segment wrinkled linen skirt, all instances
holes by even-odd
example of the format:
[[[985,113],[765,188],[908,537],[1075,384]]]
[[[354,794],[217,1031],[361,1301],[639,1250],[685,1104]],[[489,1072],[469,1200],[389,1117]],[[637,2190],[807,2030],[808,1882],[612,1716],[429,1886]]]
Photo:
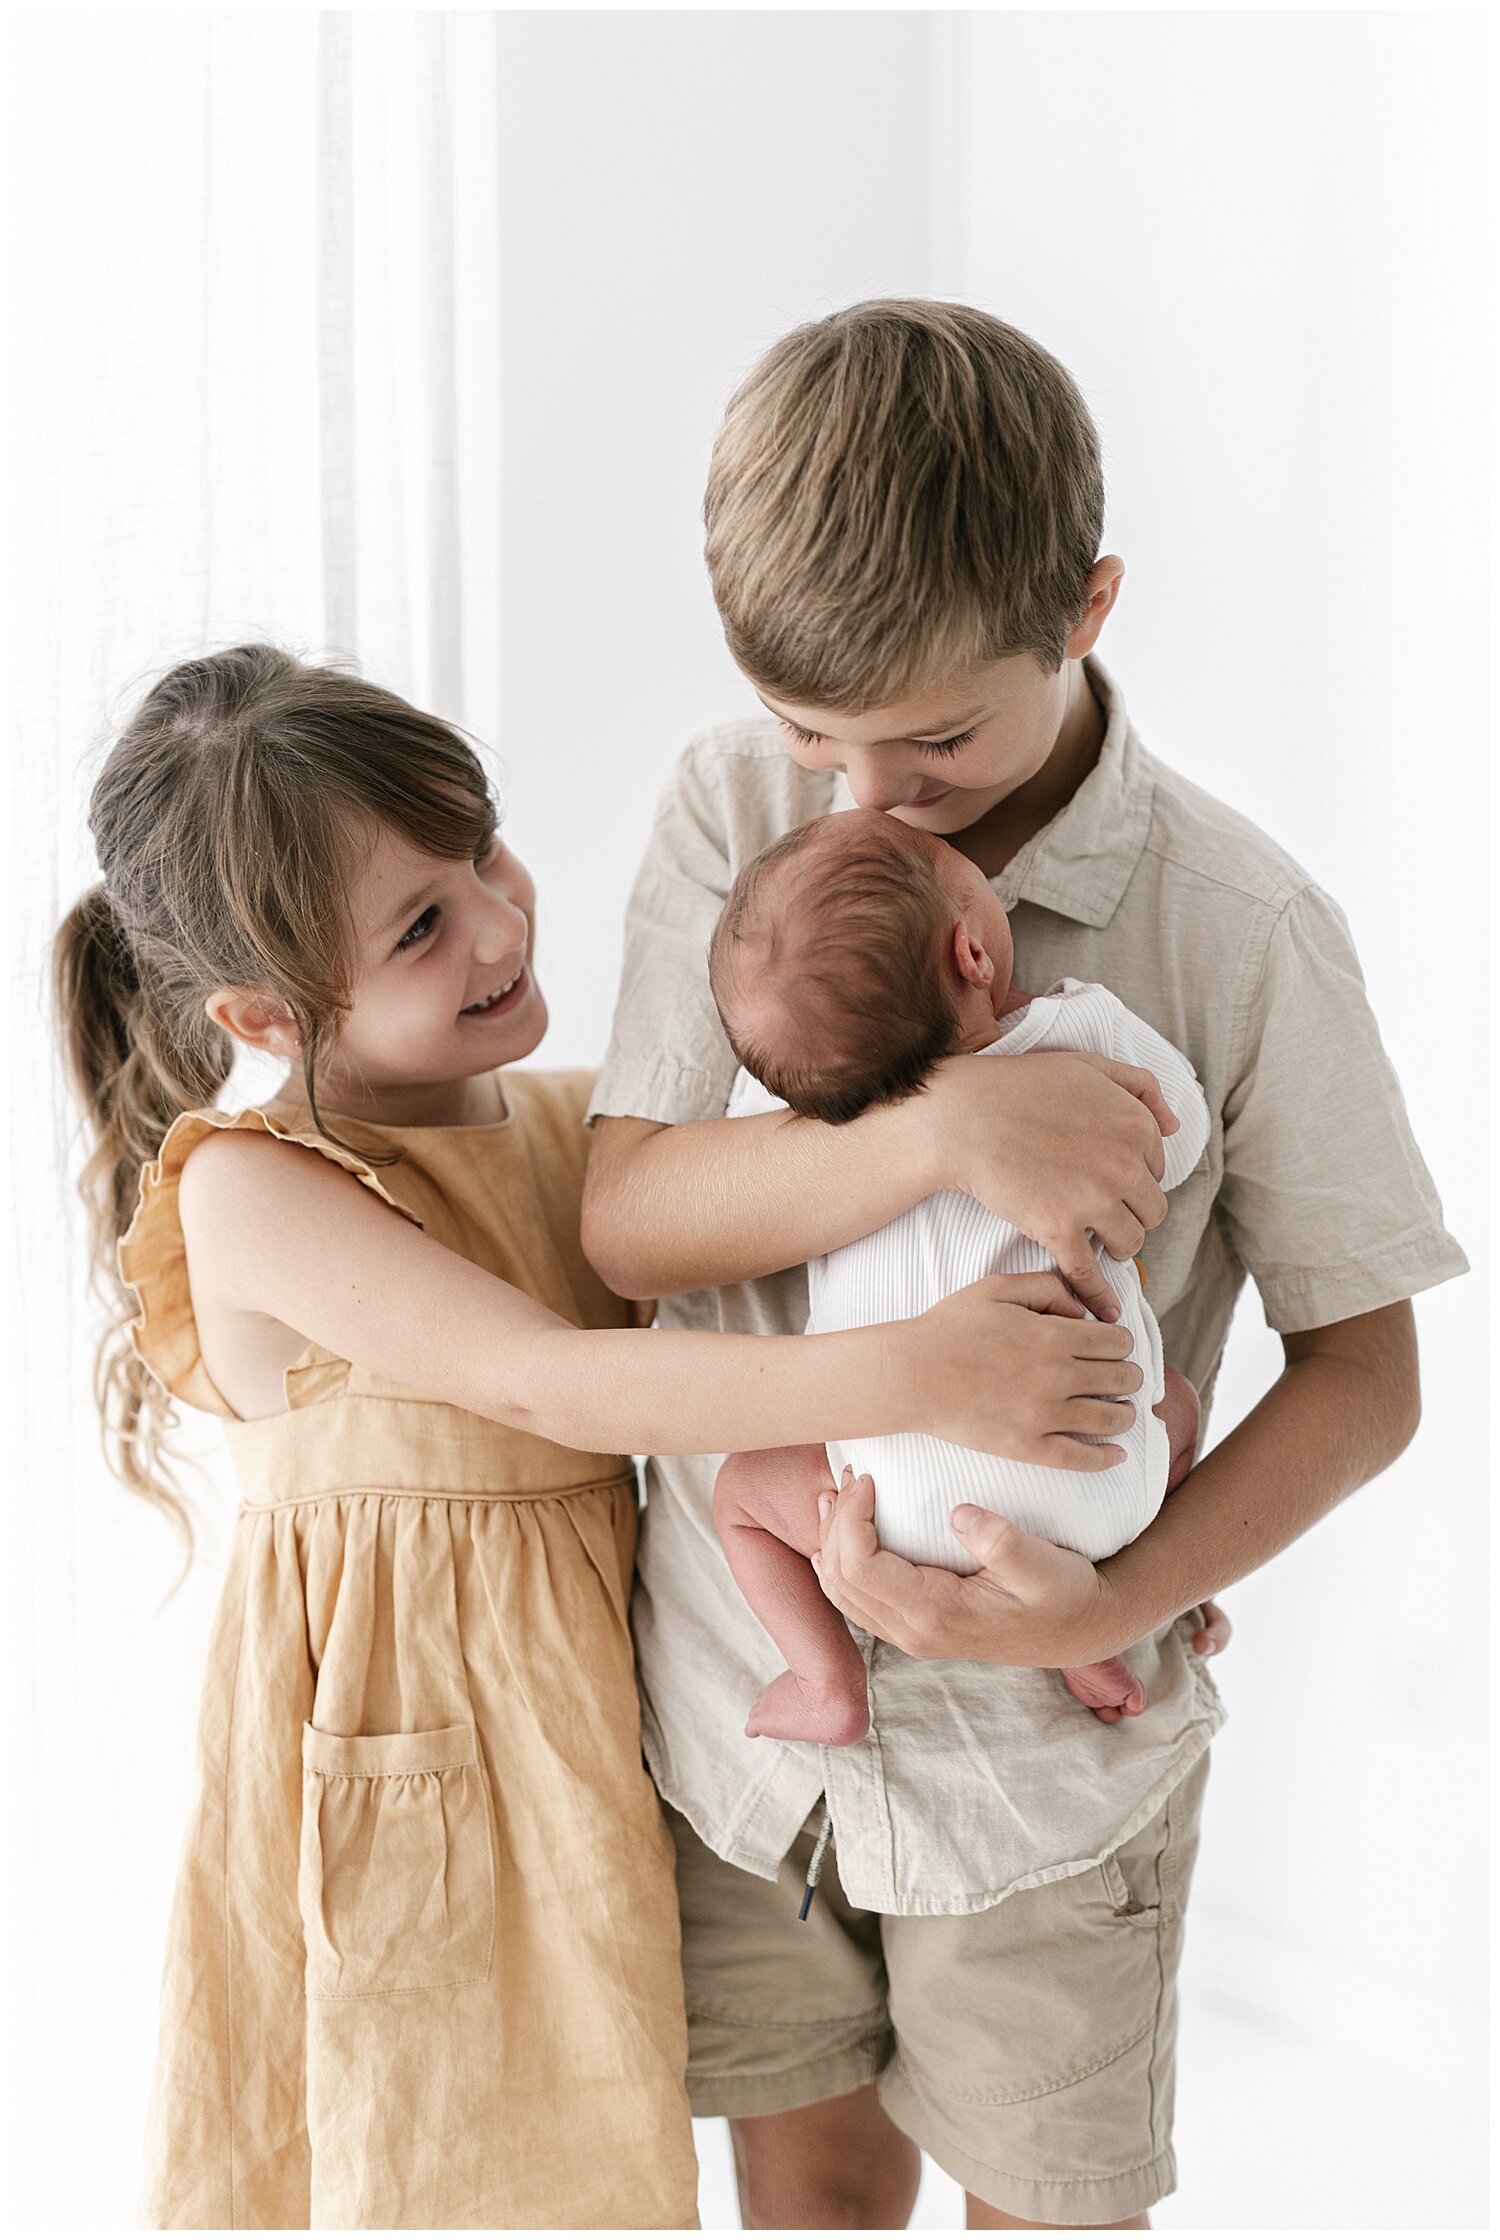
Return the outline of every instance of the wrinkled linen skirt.
[[[172,1916],[148,2146],[146,2221],[157,2228],[693,2228],[696,2177],[684,2084],[685,2032],[672,1852],[641,1757],[627,1606],[635,1526],[634,1485],[619,1483],[544,1497],[484,1499],[346,1492],[243,1509],[210,1652],[199,1738],[200,1784]]]

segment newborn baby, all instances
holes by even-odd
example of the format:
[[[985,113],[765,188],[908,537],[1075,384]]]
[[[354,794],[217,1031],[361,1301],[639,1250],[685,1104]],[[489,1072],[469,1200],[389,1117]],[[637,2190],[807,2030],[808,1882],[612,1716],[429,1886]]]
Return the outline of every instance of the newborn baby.
[[[1164,1190],[1179,1185],[1196,1166],[1210,1134],[1207,1107],[1189,1062],[1104,988],[1068,980],[1033,998],[1012,986],[1013,951],[1007,918],[983,873],[956,849],[879,811],[851,810],[814,820],[773,843],[739,873],[710,946],[710,981],[727,1036],[742,1065],[727,1109],[730,1117],[786,1109],[836,1125],[914,1092],[938,1061],[964,1051],[1002,1059],[1035,1050],[1086,1050],[1149,1069],[1180,1125],[1164,1142]],[[1044,1467],[960,1448],[926,1434],[902,1434],[727,1457],[715,1483],[714,1516],[738,1585],[789,1664],[753,1706],[746,1733],[839,1744],[859,1742],[869,1727],[865,1665],[844,1621],[822,1594],[809,1560],[819,1547],[818,1502],[847,1467],[874,1480],[879,1542],[909,1560],[965,1572],[977,1569],[948,1526],[960,1500],[1003,1514],[1023,1530],[1100,1560],[1138,1536],[1192,1465],[1200,1412],[1193,1386],[1163,1365],[1160,1334],[1134,1262],[1115,1261],[1094,1245],[1145,1378],[1131,1431],[1113,1436],[1125,1459],[1101,1472]],[[876,1232],[809,1264],[809,1331],[835,1330],[913,1316],[956,1289],[991,1274],[1053,1271],[1049,1253],[964,1192],[942,1190]],[[1146,1695],[1123,1657],[1061,1674],[1072,1695],[1108,1721],[1142,1710]]]

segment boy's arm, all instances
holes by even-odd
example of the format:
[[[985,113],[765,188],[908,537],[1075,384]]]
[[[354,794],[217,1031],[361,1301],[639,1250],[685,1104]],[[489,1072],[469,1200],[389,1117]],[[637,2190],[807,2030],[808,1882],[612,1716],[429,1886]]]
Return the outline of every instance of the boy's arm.
[[[1001,1081],[988,1061],[949,1060],[920,1094],[836,1130],[785,1114],[729,1123],[722,1118],[736,1067],[707,988],[707,946],[736,864],[828,804],[778,746],[766,754],[744,733],[711,736],[686,750],[663,799],[627,913],[625,966],[609,1052],[589,1110],[595,1128],[583,1217],[584,1249],[607,1283],[622,1297],[659,1296],[738,1281],[786,1268],[869,1232],[939,1187],[962,1187],[1046,1245],[1079,1298],[1108,1320],[1118,1312],[1084,1233],[1091,1228],[1115,1257],[1129,1258],[1163,1216],[1161,1131],[1175,1125],[1150,1075],[1099,1055],[1041,1053],[1016,1061]]]
[[[838,1129],[785,1112],[669,1125],[632,1116],[596,1118],[583,1209],[582,1240],[589,1259],[617,1296],[659,1296],[746,1280],[793,1266],[877,1229],[937,1189],[963,1188],[1046,1245],[1081,1301],[1107,1320],[1119,1312],[1084,1232],[1091,1229],[1117,1258],[1130,1258],[1164,1215],[1162,1123],[1175,1124],[1149,1073],[1085,1053],[1037,1052],[1004,1067],[970,1056],[945,1062],[924,1090],[899,1104],[875,1107]]]

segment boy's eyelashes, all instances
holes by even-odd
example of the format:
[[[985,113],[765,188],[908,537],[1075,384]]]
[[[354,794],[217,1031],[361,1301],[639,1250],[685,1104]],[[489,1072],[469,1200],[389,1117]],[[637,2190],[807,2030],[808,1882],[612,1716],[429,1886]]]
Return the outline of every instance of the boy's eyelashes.
[[[943,756],[951,755],[973,740],[978,727],[975,725],[960,733],[943,740],[912,739],[911,743],[927,753]],[[800,726],[783,716],[777,719],[787,731],[802,745],[811,746],[818,744],[822,736]]]

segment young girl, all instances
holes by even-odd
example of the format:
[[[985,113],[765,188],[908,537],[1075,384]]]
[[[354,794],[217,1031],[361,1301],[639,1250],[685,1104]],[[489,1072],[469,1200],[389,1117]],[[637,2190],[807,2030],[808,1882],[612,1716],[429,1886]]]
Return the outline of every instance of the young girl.
[[[534,888],[500,838],[481,766],[454,731],[358,678],[252,645],[179,666],[149,693],[107,758],[90,816],[103,876],[59,930],[55,968],[65,1050],[94,1144],[84,1179],[103,1267],[118,1244],[121,1313],[100,1357],[109,1446],[125,1482],[183,1515],[161,1455],[171,1396],[224,1419],[245,1497],[210,1655],[200,1733],[200,1786],[172,1918],[150,2139],[147,2219],[157,2227],[688,2227],[696,2222],[672,1857],[641,1756],[626,1606],[637,1508],[629,1451],[719,1452],[926,1426],[976,1447],[1003,1436],[985,1373],[1006,1316],[1049,1331],[1058,1401],[1121,1343],[1108,1326],[1021,1312],[1082,1313],[1053,1279],[998,1279],[911,1323],[808,1340],[641,1332],[585,1261],[578,1241],[587,1076],[497,1071],[537,1048],[547,1016],[533,970]],[[289,1086],[258,1110],[216,1111],[237,1042],[291,1062]]]

